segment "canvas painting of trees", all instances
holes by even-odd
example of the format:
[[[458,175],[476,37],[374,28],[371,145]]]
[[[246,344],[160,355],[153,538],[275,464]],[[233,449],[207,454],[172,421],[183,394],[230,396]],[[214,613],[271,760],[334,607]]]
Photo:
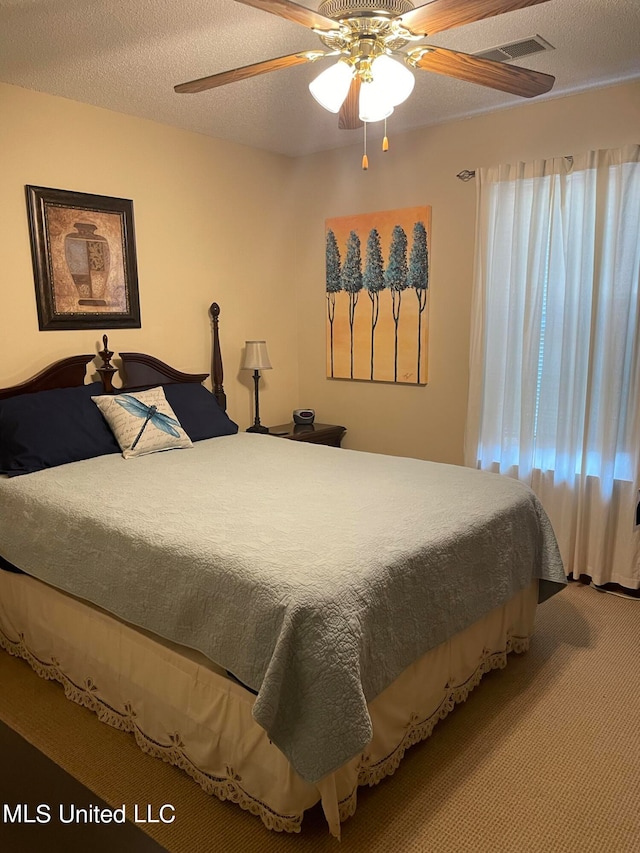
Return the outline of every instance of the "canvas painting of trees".
[[[331,378],[419,384],[426,384],[428,363],[428,311],[431,208],[425,206],[326,219],[327,376]]]

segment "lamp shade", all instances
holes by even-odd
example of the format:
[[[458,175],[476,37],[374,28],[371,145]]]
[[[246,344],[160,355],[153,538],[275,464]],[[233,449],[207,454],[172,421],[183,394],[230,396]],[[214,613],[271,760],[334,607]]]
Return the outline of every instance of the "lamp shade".
[[[359,103],[359,119],[366,122],[375,122],[387,118],[393,111],[394,107],[406,100],[414,89],[415,79],[411,71],[399,62],[384,54],[374,58],[371,67],[371,79],[363,83],[360,90]]]
[[[324,71],[309,84],[309,90],[318,103],[327,110],[334,113],[338,113],[348,94],[354,74],[354,67],[341,59],[336,64],[331,66]]]
[[[265,341],[245,341],[245,352],[242,365],[242,369],[263,370],[272,368],[269,358]]]
[[[382,54],[374,60],[371,67],[373,82],[385,92],[385,98],[392,106],[396,106],[404,102],[412,93],[415,83],[415,78],[411,71],[404,65],[386,54]]]
[[[369,123],[382,120],[390,116],[393,112],[394,107],[389,98],[386,89],[373,80],[362,83],[359,96],[359,117],[361,121]]]

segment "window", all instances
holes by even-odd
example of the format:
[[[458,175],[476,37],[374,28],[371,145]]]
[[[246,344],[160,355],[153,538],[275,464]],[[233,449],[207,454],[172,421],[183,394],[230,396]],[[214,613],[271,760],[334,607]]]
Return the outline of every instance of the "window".
[[[586,500],[603,515],[615,492],[618,510],[622,493],[632,495],[634,516],[640,449],[640,145],[623,149],[476,171],[479,179],[470,394],[465,454],[467,464],[520,478],[537,490],[547,511],[557,508],[559,490],[574,503],[556,512],[555,528],[583,511],[579,501]],[[636,565],[640,550],[636,542]]]

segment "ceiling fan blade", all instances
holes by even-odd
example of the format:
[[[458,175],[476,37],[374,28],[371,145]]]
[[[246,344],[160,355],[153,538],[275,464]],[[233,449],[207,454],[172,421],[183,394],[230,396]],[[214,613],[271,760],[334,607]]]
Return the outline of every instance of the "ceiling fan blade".
[[[475,56],[438,47],[430,47],[421,57],[411,63],[424,70],[482,85],[509,93],[529,98],[543,94],[551,89],[555,81],[554,76],[508,64],[480,58]]]
[[[360,76],[355,76],[352,81],[346,98],[339,112],[338,123],[339,129],[353,130],[362,127],[363,123],[359,117],[359,97],[361,82]]]
[[[336,21],[322,15],[315,11],[286,0],[235,0],[241,3],[278,16],[292,22],[301,24],[312,29],[329,30],[340,30],[340,24]]]
[[[302,64],[312,60],[313,51],[298,53],[260,62],[201,78],[174,86],[175,93],[196,93],[204,91],[234,82],[263,74],[269,72]],[[318,58],[318,52],[315,52],[315,58]]]
[[[404,14],[399,17],[400,22],[415,34],[431,34],[499,15],[508,12],[540,4],[549,0],[433,0],[425,5],[416,8]]]

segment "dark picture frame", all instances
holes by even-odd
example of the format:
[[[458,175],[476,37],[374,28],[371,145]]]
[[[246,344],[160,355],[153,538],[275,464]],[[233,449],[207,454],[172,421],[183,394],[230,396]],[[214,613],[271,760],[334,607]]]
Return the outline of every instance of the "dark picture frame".
[[[141,327],[133,211],[133,200],[27,185],[26,192],[38,318],[40,330],[69,330]]]

